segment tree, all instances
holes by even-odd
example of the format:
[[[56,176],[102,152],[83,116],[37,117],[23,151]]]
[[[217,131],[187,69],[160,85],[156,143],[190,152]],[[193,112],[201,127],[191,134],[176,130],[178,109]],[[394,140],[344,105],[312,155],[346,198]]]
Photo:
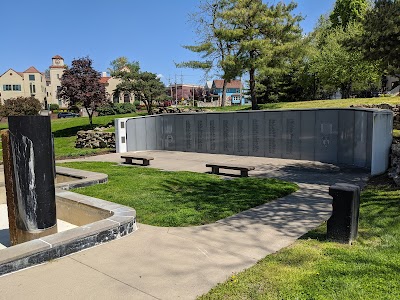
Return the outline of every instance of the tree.
[[[138,76],[140,69],[139,63],[136,61],[129,62],[128,57],[119,57],[111,62],[109,70],[111,76],[120,79],[121,81],[113,92],[117,94],[124,93],[131,93],[133,90],[133,85],[135,81]]]
[[[221,18],[230,25],[216,30],[216,36],[220,39],[228,42],[233,45],[235,52],[227,57],[223,62],[223,66],[239,75],[245,72],[249,72],[249,83],[252,105],[252,109],[258,109],[256,95],[256,72],[264,68],[272,72],[281,67],[278,62],[285,63],[285,59],[293,48],[297,46],[297,42],[301,36],[301,31],[299,24],[301,17],[291,14],[297,5],[293,2],[287,4],[280,2],[275,5],[268,6],[260,0],[229,0],[229,5],[225,7],[221,14]]]
[[[72,67],[65,70],[61,80],[61,87],[58,93],[58,96],[66,101],[70,107],[75,106],[83,106],[88,113],[90,125],[93,125],[92,120],[93,114],[97,109],[99,107],[107,103],[104,85],[100,83],[101,74],[93,69],[92,64],[92,60],[88,57],[72,60]]]
[[[336,0],[335,5],[333,11],[329,17],[333,28],[336,28],[340,26],[346,28],[350,22],[361,22],[363,21],[369,6],[369,0]]]
[[[333,93],[340,89],[342,94],[342,98],[349,98],[353,90],[364,90],[369,86],[376,84],[380,79],[380,73],[377,63],[371,63],[365,60],[361,51],[352,49],[349,49],[345,46],[349,40],[356,40],[362,33],[362,25],[353,22],[348,24],[347,28],[339,27],[329,31],[327,35],[322,35],[322,41],[316,43],[316,52],[311,63],[311,69],[313,73],[317,74],[320,81],[325,90],[329,93]]]
[[[400,0],[377,0],[373,9],[369,11],[365,18],[364,25],[364,32],[361,39],[360,46],[363,48],[365,57],[370,60],[380,63],[382,69],[386,71],[389,74],[400,78],[400,34],[399,30],[400,26]]]
[[[230,24],[221,15],[228,6],[229,1],[223,0],[203,0],[199,7],[200,11],[192,16],[192,21],[196,24],[197,28],[196,32],[200,40],[196,45],[190,45],[182,46],[185,48],[200,55],[201,60],[196,60],[175,64],[179,67],[198,69],[204,70],[208,74],[211,70],[216,69],[222,70],[222,77],[224,80],[222,91],[222,96],[221,107],[225,106],[226,102],[226,95],[227,85],[230,80],[234,79],[237,72],[229,70],[233,67],[226,63],[226,58],[232,54],[233,48],[231,42],[217,36],[217,31],[225,28],[229,28]]]
[[[4,100],[4,105],[2,105],[0,111],[0,115],[5,117],[12,116],[38,115],[42,108],[41,104],[39,100],[33,97],[19,97],[15,98]]]
[[[159,100],[165,95],[165,85],[161,82],[160,78],[156,74],[149,72],[141,72],[139,71],[134,81],[131,82],[131,88],[130,92],[134,93],[136,98],[144,103],[149,114],[153,113],[152,112],[152,105],[154,101]]]

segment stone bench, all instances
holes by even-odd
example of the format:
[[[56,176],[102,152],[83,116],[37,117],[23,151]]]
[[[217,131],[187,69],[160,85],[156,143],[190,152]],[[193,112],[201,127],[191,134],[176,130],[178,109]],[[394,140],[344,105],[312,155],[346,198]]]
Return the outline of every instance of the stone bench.
[[[212,171],[210,172],[213,174],[220,174],[219,169],[225,169],[236,170],[240,170],[240,176],[243,177],[247,177],[249,176],[248,173],[250,170],[254,170],[256,168],[253,166],[246,166],[235,164],[231,164],[210,163],[206,164],[206,167],[211,167]]]
[[[150,160],[154,160],[154,158],[149,156],[137,155],[122,155],[121,158],[125,159],[125,163],[128,164],[133,164],[133,160],[142,160],[142,164],[143,166],[147,166],[150,165]]]

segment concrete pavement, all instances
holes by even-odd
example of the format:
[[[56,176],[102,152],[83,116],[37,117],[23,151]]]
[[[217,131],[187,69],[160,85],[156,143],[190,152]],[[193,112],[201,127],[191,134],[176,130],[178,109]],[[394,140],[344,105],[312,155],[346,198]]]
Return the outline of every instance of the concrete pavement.
[[[336,182],[348,182],[362,184],[367,177],[367,173],[353,170],[342,171],[333,166],[319,163],[300,161],[221,155],[158,151],[146,151],[146,155],[154,156],[151,167],[172,171],[185,170],[206,173],[205,162],[224,162],[256,165],[252,176],[273,177],[296,182],[301,187],[296,193],[275,201],[257,207],[210,225],[181,228],[162,228],[141,224],[138,231],[126,237],[37,267],[0,277],[0,299],[41,299],[46,298],[71,299],[192,299],[204,293],[233,274],[251,266],[265,256],[291,244],[298,238],[328,218],[331,211],[331,202],[328,193],[328,186]],[[102,156],[86,158],[85,161],[122,161],[119,154],[108,154]]]

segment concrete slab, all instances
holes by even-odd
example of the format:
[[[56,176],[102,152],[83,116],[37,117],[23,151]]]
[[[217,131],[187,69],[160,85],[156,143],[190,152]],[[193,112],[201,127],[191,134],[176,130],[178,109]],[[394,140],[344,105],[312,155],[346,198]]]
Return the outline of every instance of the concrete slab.
[[[291,244],[300,236],[317,226],[331,214],[331,200],[327,193],[329,185],[338,182],[349,182],[362,185],[368,176],[365,171],[343,170],[333,165],[313,162],[253,157],[180,152],[154,151],[143,152],[155,158],[150,167],[171,171],[184,170],[198,172],[207,172],[206,163],[213,162],[249,164],[258,166],[254,172],[250,172],[250,176],[271,177],[297,182],[300,187],[299,191],[291,195],[206,226],[182,228],[162,228],[145,225],[140,225],[139,230],[134,234],[39,267],[0,278],[5,296],[31,297],[30,285],[44,287],[32,294],[34,298],[44,298],[52,295],[53,291],[65,291],[67,286],[83,299],[91,288],[99,298],[107,298],[110,288],[113,292],[113,298],[128,298],[125,288],[117,289],[118,283],[159,299],[194,299],[235,273],[251,266],[265,256]],[[119,153],[79,159],[85,161],[103,161],[122,162]],[[18,283],[28,288],[14,291]],[[64,279],[73,270],[73,278]],[[98,280],[97,284],[91,283],[93,278]],[[65,293],[72,298],[71,290]],[[136,299],[144,299],[141,294]],[[61,281],[64,285],[59,287]]]
[[[2,288],[0,295],[0,299],[60,299],[64,299],[68,300],[73,299],[157,299],[137,289],[109,276],[78,262],[68,257],[61,260],[53,261],[37,268],[28,269],[21,272],[14,273],[13,276],[6,276],[0,278]],[[38,277],[37,270],[44,270]]]

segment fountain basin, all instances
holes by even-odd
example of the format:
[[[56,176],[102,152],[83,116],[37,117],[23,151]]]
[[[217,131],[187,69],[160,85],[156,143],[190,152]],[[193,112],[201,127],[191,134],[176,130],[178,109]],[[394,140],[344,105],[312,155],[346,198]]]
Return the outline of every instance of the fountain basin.
[[[56,193],[57,219],[64,221],[77,227],[50,235],[14,246],[0,250],[0,275],[2,275],[35,265],[54,259],[116,239],[131,233],[137,229],[136,220],[136,211],[131,208],[103,200],[67,191],[72,188],[82,187],[107,182],[108,178],[106,174],[78,170],[62,167],[57,167],[57,175],[61,175],[62,180],[56,182]]]

